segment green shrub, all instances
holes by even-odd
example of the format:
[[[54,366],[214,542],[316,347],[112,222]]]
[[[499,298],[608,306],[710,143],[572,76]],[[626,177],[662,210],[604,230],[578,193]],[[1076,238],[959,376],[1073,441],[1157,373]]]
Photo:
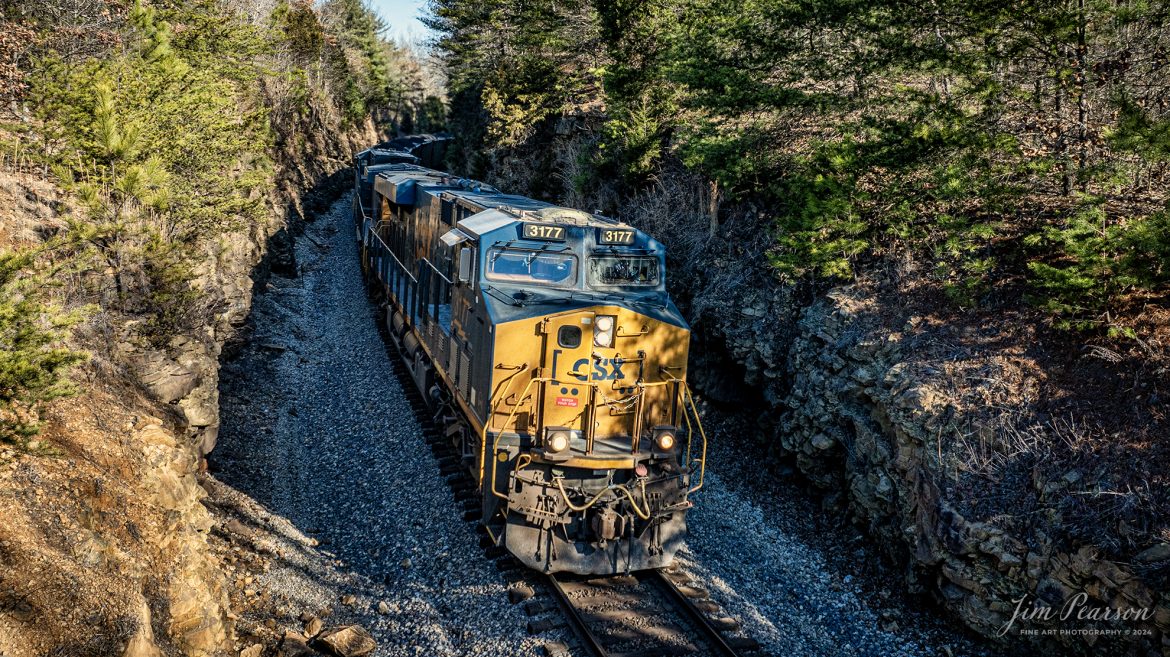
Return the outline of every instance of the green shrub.
[[[153,339],[206,319],[194,316],[190,283],[193,260],[203,256],[203,241],[262,220],[266,211],[262,190],[270,179],[271,165],[267,152],[272,142],[265,111],[257,102],[258,62],[242,63],[237,57],[262,52],[261,31],[240,21],[211,21],[215,3],[195,2],[165,14],[187,28],[176,35],[160,13],[138,1],[131,9],[128,48],[109,57],[93,59],[77,64],[52,54],[42,63],[33,88],[36,109],[61,153],[53,169],[61,184],[81,200],[86,213],[74,218],[73,233],[103,265],[113,270],[118,310],[142,316],[140,325]]]
[[[38,426],[37,410],[41,403],[74,393],[74,388],[68,378],[70,368],[85,358],[83,354],[60,346],[66,329],[78,319],[77,314],[62,313],[60,309],[44,300],[40,291],[46,284],[45,278],[30,275],[26,272],[34,262],[35,252],[27,251],[22,253],[0,252],[0,442],[19,442],[36,433]]]
[[[1170,283],[1170,215],[1165,211],[1142,217],[1118,217],[1109,213],[1102,198],[1085,195],[1080,198],[1076,210],[1062,220],[1045,227],[1027,239],[1027,243],[1045,254],[1028,263],[1033,279],[1035,302],[1056,316],[1058,327],[1086,329],[1109,324],[1102,316],[1116,299],[1137,289],[1157,289]]]
[[[470,163],[481,146],[538,151],[548,147],[549,132],[531,128],[552,116],[603,107],[595,157],[566,173],[576,194],[605,187],[629,198],[654,181],[668,157],[707,177],[737,216],[744,207],[772,221],[771,262],[781,277],[831,281],[852,277],[859,262],[879,263],[893,255],[915,261],[932,277],[941,298],[961,307],[1019,302],[1021,290],[1064,325],[1096,326],[1138,294],[1165,292],[1170,241],[1166,229],[1165,163],[1170,160],[1170,123],[1154,90],[1167,86],[1161,38],[1170,26],[1170,13],[1157,4],[1063,3],[937,3],[929,13],[895,1],[651,0],[559,4],[560,16],[578,14],[570,22],[551,21],[547,2],[478,4],[438,0],[433,25],[452,76],[456,153]],[[565,57],[564,43],[579,45],[584,54]],[[540,29],[538,42],[527,35],[534,26]]]
[[[214,310],[195,282],[196,273],[225,234],[251,229],[270,220],[267,202],[272,194],[276,129],[270,111],[282,112],[280,130],[299,151],[306,143],[303,128],[311,121],[314,129],[340,114],[353,123],[365,118],[370,108],[384,106],[396,88],[387,54],[393,49],[378,33],[384,27],[360,0],[327,0],[319,11],[310,0],[280,0],[267,22],[259,25],[222,0],[135,0],[69,14],[36,5],[13,9],[39,31],[28,48],[29,72],[19,78],[30,86],[22,99],[39,120],[17,123],[18,145],[0,144],[5,153],[21,148],[20,160],[43,164],[78,202],[81,210],[66,217],[69,261],[84,271],[113,273],[79,277],[89,294],[114,316],[127,315],[143,339],[161,347],[175,335],[205,325]],[[26,272],[37,253],[0,254],[0,436],[8,440],[35,430],[36,404],[72,391],[65,374],[82,356],[57,345],[75,318],[49,303],[41,287],[47,280]],[[431,102],[426,108],[429,124],[441,122],[442,103]],[[78,27],[94,19],[100,13],[100,30]]]

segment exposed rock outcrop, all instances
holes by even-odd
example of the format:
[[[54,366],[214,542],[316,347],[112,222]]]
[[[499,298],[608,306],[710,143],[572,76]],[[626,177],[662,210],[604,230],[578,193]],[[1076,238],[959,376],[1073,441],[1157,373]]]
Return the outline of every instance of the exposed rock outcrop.
[[[352,625],[327,629],[320,633],[314,641],[313,645],[319,648],[327,654],[337,657],[363,657],[371,653],[376,649],[377,645],[371,635],[362,626]]]
[[[0,653],[8,657],[31,657],[49,654],[91,654],[155,657],[162,654],[204,657],[236,653],[234,622],[223,565],[212,548],[212,528],[221,523],[209,511],[198,477],[205,456],[216,444],[219,421],[219,356],[232,337],[241,331],[251,307],[253,291],[269,274],[270,238],[279,233],[287,247],[295,239],[299,223],[342,191],[347,179],[345,168],[354,149],[377,140],[372,123],[346,132],[323,129],[310,141],[288,140],[271,184],[267,218],[210,242],[193,270],[202,308],[210,309],[206,321],[160,341],[144,339],[132,319],[104,315],[87,323],[78,334],[79,345],[93,356],[79,371],[81,395],[53,403],[40,414],[45,423],[42,435],[25,450],[0,449],[0,629]],[[16,223],[0,223],[0,237],[32,243],[61,226],[62,194],[43,181],[12,181],[0,176],[0,191],[20,187],[35,191],[36,204]],[[296,269],[277,257],[274,268],[290,275]]]
[[[16,455],[0,471],[0,513],[5,519],[0,534],[6,573],[0,583],[0,598],[6,605],[19,599],[23,614],[0,614],[0,650],[9,655],[39,655],[61,650],[91,654],[120,654],[149,657],[159,654],[160,646],[172,646],[191,656],[214,655],[231,648],[232,629],[218,562],[209,555],[208,532],[214,521],[201,502],[206,496],[195,477],[197,460],[175,423],[134,412],[148,403],[144,398],[122,398],[115,386],[104,386],[89,396],[57,405],[50,412],[51,429],[45,440],[63,448],[62,452],[38,456]],[[120,438],[111,444],[103,438],[112,434]]]
[[[1081,471],[1053,472],[1044,461],[1045,440],[1076,440],[1029,406],[1038,396],[1037,368],[1026,362],[1027,337],[1013,336],[990,351],[986,345],[999,335],[1000,327],[953,326],[896,311],[876,291],[861,284],[835,289],[802,310],[794,326],[785,323],[792,310],[785,292],[754,288],[719,303],[719,309],[738,308],[738,313],[707,312],[705,330],[718,336],[779,419],[771,446],[779,456],[792,457],[803,474],[829,492],[828,503],[845,508],[904,569],[911,589],[931,592],[976,631],[1008,640],[1051,642],[1086,651],[1112,646],[1125,652],[1170,654],[1170,596],[1157,582],[1170,560],[1170,549],[1161,541],[1128,559],[1068,535],[1057,500],[1088,489]],[[1019,609],[1053,608],[1051,621],[1012,619]],[[1101,619],[1106,610],[1130,614],[1126,619]],[[990,499],[1007,494],[1025,496],[1026,500]]]

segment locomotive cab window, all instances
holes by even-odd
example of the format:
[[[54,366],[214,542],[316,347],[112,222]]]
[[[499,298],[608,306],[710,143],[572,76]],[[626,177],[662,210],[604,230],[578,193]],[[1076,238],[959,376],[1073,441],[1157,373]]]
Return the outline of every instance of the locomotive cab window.
[[[588,281],[591,286],[657,286],[660,279],[658,259],[654,257],[638,256],[598,256],[589,258],[588,273]]]
[[[580,346],[582,337],[582,332],[580,326],[569,325],[560,327],[558,331],[558,345],[567,349],[574,349]]]
[[[544,252],[532,250],[510,249],[493,249],[489,255],[486,275],[489,280],[544,285],[573,285],[576,279],[577,258],[573,254]]]

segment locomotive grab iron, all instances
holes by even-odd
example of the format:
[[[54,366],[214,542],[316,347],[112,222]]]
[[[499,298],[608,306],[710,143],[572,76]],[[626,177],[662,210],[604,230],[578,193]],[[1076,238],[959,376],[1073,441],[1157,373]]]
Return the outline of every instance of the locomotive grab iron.
[[[668,566],[683,541],[691,495],[703,486],[707,442],[685,377],[690,329],[666,291],[664,246],[645,233],[609,218],[500,192],[490,186],[427,168],[442,159],[443,139],[413,137],[387,142],[356,155],[353,213],[364,273],[385,302],[385,323],[412,375],[477,484],[482,504],[482,521],[490,537],[529,567],[546,573],[615,574]]]

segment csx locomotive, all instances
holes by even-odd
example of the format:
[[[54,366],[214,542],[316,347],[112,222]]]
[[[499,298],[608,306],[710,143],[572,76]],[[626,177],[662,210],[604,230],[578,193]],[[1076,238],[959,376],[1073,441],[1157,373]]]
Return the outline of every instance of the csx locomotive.
[[[490,537],[529,567],[546,573],[613,574],[667,566],[683,541],[691,495],[702,487],[707,444],[686,380],[689,328],[665,289],[664,246],[641,231],[609,218],[503,193],[487,185],[420,166],[416,145],[391,142],[358,154],[355,162],[354,217],[364,271],[386,302],[385,321],[416,383],[445,422],[445,431],[479,487],[483,522]]]

